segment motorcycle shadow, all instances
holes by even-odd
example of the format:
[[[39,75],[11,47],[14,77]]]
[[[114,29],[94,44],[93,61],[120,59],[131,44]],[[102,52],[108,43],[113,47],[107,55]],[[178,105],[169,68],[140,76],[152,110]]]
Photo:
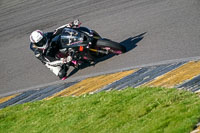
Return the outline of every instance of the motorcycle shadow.
[[[137,47],[137,43],[141,41],[144,37],[144,35],[148,32],[145,32],[143,33],[133,37],[129,37],[129,38],[119,43],[122,45],[126,48],[126,52],[125,53],[129,52],[130,51],[136,47]]]
[[[137,43],[138,43],[143,39],[145,34],[147,33],[145,32],[143,33],[133,37],[129,37],[129,38],[119,43],[122,45],[126,48],[126,52],[125,53],[129,52],[130,51],[136,47],[137,47]],[[75,68],[69,73],[68,77],[72,76],[73,75],[79,71],[79,70],[89,67],[94,66],[100,62],[104,61],[113,57],[114,56],[116,55],[114,54],[109,54],[109,55],[99,58],[95,59],[95,63],[91,65],[90,63],[83,63],[79,68]]]

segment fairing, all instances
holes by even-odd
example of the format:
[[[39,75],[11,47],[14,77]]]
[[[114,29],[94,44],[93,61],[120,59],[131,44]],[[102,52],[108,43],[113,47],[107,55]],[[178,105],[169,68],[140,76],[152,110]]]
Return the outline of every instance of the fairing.
[[[83,38],[82,34],[75,30],[70,28],[67,28],[63,29],[63,30],[61,34],[61,42],[62,46],[74,47],[72,46],[75,45],[79,44],[83,42]]]

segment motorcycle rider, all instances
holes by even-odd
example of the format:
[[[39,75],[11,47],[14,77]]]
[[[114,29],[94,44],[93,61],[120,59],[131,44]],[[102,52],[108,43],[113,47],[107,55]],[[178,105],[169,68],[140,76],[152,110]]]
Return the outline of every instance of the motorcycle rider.
[[[55,38],[61,33],[64,28],[76,28],[80,27],[80,23],[81,24],[79,20],[74,20],[73,22],[66,24],[57,28],[54,32],[50,32],[44,33],[44,32],[40,30],[36,30],[31,33],[30,38],[30,48],[34,53],[36,57],[37,58],[48,68],[57,76],[61,79],[64,80],[67,78],[67,71],[69,68],[69,63],[72,59],[72,57],[68,56],[67,59],[61,58],[60,59],[56,58],[56,55],[61,47],[61,46],[59,43],[59,41],[54,41],[56,40]]]

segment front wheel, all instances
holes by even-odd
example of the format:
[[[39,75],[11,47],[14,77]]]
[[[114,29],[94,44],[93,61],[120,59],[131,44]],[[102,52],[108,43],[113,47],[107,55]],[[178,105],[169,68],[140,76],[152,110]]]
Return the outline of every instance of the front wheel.
[[[107,50],[109,53],[120,54],[125,53],[126,52],[126,48],[122,45],[119,43],[106,39],[101,39],[97,41],[96,46],[98,48],[103,50]]]

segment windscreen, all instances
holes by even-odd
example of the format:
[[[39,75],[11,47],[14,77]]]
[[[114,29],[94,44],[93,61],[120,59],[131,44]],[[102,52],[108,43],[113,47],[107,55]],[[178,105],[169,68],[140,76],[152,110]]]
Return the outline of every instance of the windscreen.
[[[61,42],[63,46],[70,46],[76,44],[84,42],[83,41],[83,37],[80,35],[82,34],[73,29],[69,28],[64,28],[61,34]]]

